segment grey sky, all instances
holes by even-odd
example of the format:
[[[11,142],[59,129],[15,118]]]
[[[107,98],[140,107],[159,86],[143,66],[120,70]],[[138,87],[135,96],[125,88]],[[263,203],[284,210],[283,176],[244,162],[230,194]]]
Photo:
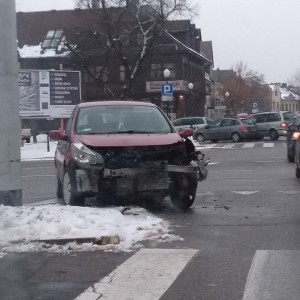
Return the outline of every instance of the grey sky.
[[[264,74],[267,82],[289,82],[300,66],[300,39],[297,31],[300,27],[300,1],[294,0],[220,0],[192,0],[192,2],[199,3],[199,17],[193,20],[196,25],[202,29],[202,40],[211,40],[213,44],[214,58],[214,64],[215,68],[226,69],[233,67],[237,62],[242,61],[246,63],[248,67]],[[74,9],[74,0],[16,0],[17,11],[32,11],[56,9]]]

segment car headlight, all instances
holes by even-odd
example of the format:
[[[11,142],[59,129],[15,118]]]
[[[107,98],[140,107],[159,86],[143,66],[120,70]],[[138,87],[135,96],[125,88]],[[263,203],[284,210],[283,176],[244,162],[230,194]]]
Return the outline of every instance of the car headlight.
[[[76,142],[71,145],[73,159],[78,163],[88,165],[103,165],[104,161],[103,157],[99,154],[95,152],[94,152],[80,142]]]

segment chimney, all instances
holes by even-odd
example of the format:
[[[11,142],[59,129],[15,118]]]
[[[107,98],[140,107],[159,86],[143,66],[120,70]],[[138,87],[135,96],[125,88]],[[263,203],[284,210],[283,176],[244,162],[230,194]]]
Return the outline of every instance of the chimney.
[[[91,5],[93,9],[97,9],[100,8],[100,5],[99,1],[101,0],[91,0]]]

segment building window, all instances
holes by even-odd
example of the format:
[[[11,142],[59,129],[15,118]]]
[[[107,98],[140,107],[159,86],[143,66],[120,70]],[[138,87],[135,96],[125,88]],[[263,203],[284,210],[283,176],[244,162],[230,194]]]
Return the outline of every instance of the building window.
[[[275,96],[279,95],[278,94],[277,90],[275,90]]]
[[[62,41],[63,39],[63,30],[49,30],[42,44],[42,48],[45,49],[49,48],[50,49],[57,49],[57,48]]]
[[[166,63],[164,64],[151,64],[151,79],[154,80],[164,80],[163,73],[163,72],[165,69],[169,69],[170,71],[170,78],[168,79],[172,80],[176,78],[175,67],[175,65],[171,63]]]
[[[119,68],[120,74],[120,81],[125,81],[125,67],[124,66],[120,66]]]

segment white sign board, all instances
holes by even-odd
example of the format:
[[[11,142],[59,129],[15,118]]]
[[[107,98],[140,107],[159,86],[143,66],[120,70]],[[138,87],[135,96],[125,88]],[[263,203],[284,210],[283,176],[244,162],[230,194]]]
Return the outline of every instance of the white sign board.
[[[19,70],[18,78],[19,94],[19,109],[20,117],[27,118],[36,117],[55,118],[69,118],[75,106],[81,101],[80,78],[80,72],[78,71],[27,70]]]

